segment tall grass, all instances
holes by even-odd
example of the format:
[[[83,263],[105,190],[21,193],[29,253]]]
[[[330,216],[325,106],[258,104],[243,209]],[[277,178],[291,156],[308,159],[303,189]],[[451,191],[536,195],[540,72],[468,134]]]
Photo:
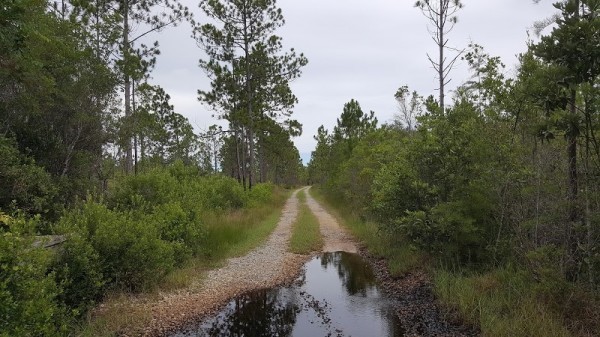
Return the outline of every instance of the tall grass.
[[[413,249],[409,245],[397,242],[390,236],[381,231],[376,223],[363,219],[342,200],[334,198],[324,193],[318,188],[313,187],[308,191],[312,196],[323,204],[333,216],[337,218],[339,223],[348,228],[353,235],[362,242],[372,255],[384,258],[388,261],[390,272],[393,276],[400,276],[416,268],[424,266],[426,261],[425,255]]]
[[[571,336],[560,317],[549,309],[547,305],[536,296],[535,286],[525,272],[521,272],[507,268],[502,268],[481,275],[465,276],[443,270],[436,270],[434,274],[434,283],[436,293],[445,304],[457,309],[463,318],[473,324],[480,326],[483,336],[508,337],[550,336],[561,337]]]
[[[263,243],[276,226],[281,215],[282,207],[288,195],[280,190],[277,190],[278,195],[274,199],[276,200],[271,204],[266,204],[248,209],[244,209],[224,214],[210,214],[205,217],[205,222],[207,230],[207,237],[204,249],[204,257],[214,260],[220,260],[234,256],[238,256],[243,255],[255,247]]]
[[[297,254],[308,254],[320,250],[323,245],[323,240],[320,232],[318,219],[315,216],[310,210],[306,204],[306,193],[304,189],[297,194],[300,201],[300,206],[298,218],[294,224],[292,234],[290,241],[290,251]]]
[[[290,193],[281,189],[275,189],[272,203],[223,213],[212,212],[203,216],[206,232],[206,237],[199,256],[190,260],[184,267],[175,270],[169,274],[159,288],[165,291],[188,287],[194,282],[198,281],[200,275],[205,271],[219,266],[228,258],[243,255],[263,243],[276,226],[281,215],[283,204]]]

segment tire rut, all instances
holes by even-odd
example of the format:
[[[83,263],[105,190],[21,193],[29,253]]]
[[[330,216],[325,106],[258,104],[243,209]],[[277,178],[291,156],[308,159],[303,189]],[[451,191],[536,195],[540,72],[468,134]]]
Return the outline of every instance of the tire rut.
[[[322,250],[324,252],[335,252],[342,251],[350,253],[358,253],[359,249],[353,238],[344,228],[340,226],[336,219],[328,212],[310,195],[309,191],[310,187],[305,189],[307,204],[312,213],[316,216],[320,224],[320,229],[324,244]]]

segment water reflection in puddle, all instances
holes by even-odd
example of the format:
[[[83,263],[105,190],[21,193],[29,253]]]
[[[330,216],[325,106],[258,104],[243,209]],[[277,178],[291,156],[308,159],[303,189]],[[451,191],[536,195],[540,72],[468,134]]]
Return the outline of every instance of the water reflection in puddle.
[[[232,300],[221,312],[199,324],[194,330],[178,333],[172,336],[180,337],[189,336],[288,336],[299,337],[336,336],[368,337],[373,336],[389,337],[404,336],[399,321],[393,311],[392,305],[378,290],[373,272],[370,267],[359,255],[342,252],[326,253],[305,264],[305,271],[293,285],[288,287],[256,291]]]

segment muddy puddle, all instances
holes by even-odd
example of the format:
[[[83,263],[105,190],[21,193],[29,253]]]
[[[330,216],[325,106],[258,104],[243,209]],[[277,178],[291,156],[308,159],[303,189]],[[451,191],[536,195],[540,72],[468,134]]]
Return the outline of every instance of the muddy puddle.
[[[172,335],[173,337],[206,336],[220,337],[225,336],[284,336],[303,337],[338,336],[369,337],[373,336],[390,337],[403,336],[402,328],[390,302],[380,291],[376,283],[374,274],[370,267],[359,255],[342,252],[322,254],[307,263],[301,276],[290,286],[253,292],[232,300],[217,314],[182,332]]]

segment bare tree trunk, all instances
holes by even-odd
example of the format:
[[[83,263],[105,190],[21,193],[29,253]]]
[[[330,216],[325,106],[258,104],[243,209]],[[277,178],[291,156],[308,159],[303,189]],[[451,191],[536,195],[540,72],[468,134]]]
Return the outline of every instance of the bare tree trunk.
[[[568,220],[566,226],[565,232],[566,245],[568,254],[567,277],[571,279],[575,279],[577,274],[576,270],[579,259],[577,257],[578,239],[574,229],[577,223],[580,219],[578,200],[578,187],[577,154],[577,135],[570,132],[567,136],[568,180]],[[572,88],[571,93],[569,112],[576,115],[576,90]]]
[[[133,160],[134,174],[137,175],[138,173],[138,133],[137,126],[138,124],[136,112],[135,91],[135,80],[133,80],[132,83],[132,112],[134,133],[133,135],[134,147],[133,145],[134,151],[134,162]]]
[[[214,172],[216,175],[218,168],[218,143],[216,137],[218,136],[214,135],[213,136],[213,148],[214,166]]]
[[[253,179],[254,157],[254,141],[253,136],[252,127],[248,127],[247,131],[248,153],[248,166],[247,170],[248,180],[248,189],[251,190],[253,185]]]
[[[437,73],[439,84],[439,102],[441,113],[445,113],[445,86],[449,83],[448,76],[458,58],[462,53],[462,51],[458,51],[455,57],[450,60],[446,60],[445,51],[447,44],[446,36],[453,28],[457,21],[456,14],[463,6],[460,0],[418,0],[414,5],[419,8],[425,16],[433,25],[432,37],[438,48],[438,58],[436,62],[427,54],[428,58]]]
[[[260,179],[259,183],[265,183],[267,179],[267,166],[265,158],[265,153],[263,145],[264,142],[261,142],[258,149],[259,153],[259,157]]]
[[[73,156],[74,150],[74,149],[80,138],[81,134],[83,128],[82,127],[80,123],[77,127],[77,131],[75,136],[72,142],[69,144],[61,175],[61,177],[65,177],[69,170],[70,164]]]
[[[122,4],[123,26],[123,54],[125,66],[124,71],[124,89],[125,111],[125,116],[127,117],[131,116],[131,79],[127,68],[127,64],[129,57],[129,35],[130,31],[129,24],[129,0],[123,0]],[[126,173],[131,173],[133,166],[133,159],[131,139],[128,132],[126,136],[125,145],[126,158],[125,169]]]
[[[250,55],[250,46],[248,29],[246,12],[244,11],[243,17],[244,23],[244,45],[245,67],[245,85],[247,102],[246,103],[248,121],[247,136],[249,150],[248,157],[249,155],[248,182],[248,188],[252,190],[253,180],[252,173],[254,164],[254,160],[253,121],[253,96],[251,80]]]
[[[244,190],[248,189],[247,188],[247,144],[247,140],[245,134],[245,130],[242,128],[241,132],[240,137],[242,141],[242,156],[241,160],[242,164],[241,169],[242,167],[242,182]]]
[[[593,252],[594,248],[593,227],[591,219],[590,184],[590,159],[591,153],[593,124],[590,116],[593,112],[593,108],[591,108],[591,102],[588,98],[584,99],[585,105],[584,111],[585,115],[586,130],[585,137],[585,146],[584,168],[585,172],[584,179],[584,189],[585,207],[583,216],[586,230],[586,242],[588,275],[588,280],[590,287],[594,287],[595,281]]]
[[[445,91],[445,84],[444,63],[445,63],[444,54],[445,43],[444,38],[444,26],[446,11],[444,10],[440,10],[439,17],[439,22],[443,23],[438,25],[439,43],[438,41],[439,55],[439,67],[438,71],[439,81],[439,98],[440,106],[442,114],[446,113],[445,112]]]
[[[234,127],[234,133],[236,149],[236,169],[237,179],[239,183],[242,183],[241,172],[240,148],[239,139],[239,134],[237,128],[238,127]]]
[[[574,280],[577,276],[577,266],[579,262],[578,251],[579,239],[575,229],[577,222],[581,220],[578,202],[578,191],[579,187],[578,181],[577,158],[577,135],[574,130],[578,129],[573,126],[567,136],[568,180],[568,191],[569,213],[566,231],[566,241],[569,263],[567,266],[567,277]],[[577,113],[577,88],[571,88],[570,92],[569,112],[574,118]],[[575,4],[577,9],[574,16],[579,19],[579,10],[580,0],[575,0]]]
[[[95,10],[94,15],[96,22],[96,32],[95,30],[96,36],[96,57],[101,60],[100,41],[100,15],[99,11],[100,11],[99,1],[97,0],[96,1],[96,6]]]
[[[588,155],[586,152],[586,162],[585,185],[584,191],[585,193],[585,205],[584,220],[587,234],[586,241],[587,250],[588,258],[588,279],[590,286],[594,287],[595,281],[594,269],[593,258],[593,250],[594,246],[593,233],[593,227],[591,221],[591,212],[589,190],[589,175],[588,171],[589,169],[587,161],[588,161]]]

